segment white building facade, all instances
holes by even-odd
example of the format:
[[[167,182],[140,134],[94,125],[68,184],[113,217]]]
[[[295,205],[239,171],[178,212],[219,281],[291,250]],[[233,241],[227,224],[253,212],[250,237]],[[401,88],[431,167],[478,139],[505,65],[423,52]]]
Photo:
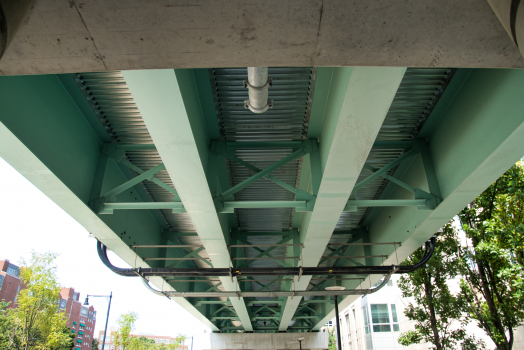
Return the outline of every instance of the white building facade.
[[[395,276],[380,291],[359,298],[340,313],[339,318],[341,329],[342,350],[391,350],[395,349],[412,350],[434,349],[433,345],[429,343],[421,343],[406,347],[399,344],[398,339],[401,333],[410,330],[414,330],[415,322],[409,320],[403,313],[410,301],[406,298],[403,298],[400,290],[397,286],[397,282],[400,276]],[[482,329],[473,322],[465,327],[467,335],[473,335],[478,339],[482,339],[486,344],[488,349],[495,349],[495,345]],[[524,327],[520,327],[514,332],[515,338],[513,350],[524,350]],[[333,321],[326,328],[334,327]]]

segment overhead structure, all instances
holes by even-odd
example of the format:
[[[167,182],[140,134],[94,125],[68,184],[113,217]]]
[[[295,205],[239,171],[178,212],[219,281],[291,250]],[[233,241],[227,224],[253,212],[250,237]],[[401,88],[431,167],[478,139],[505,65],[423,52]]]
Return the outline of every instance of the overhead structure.
[[[122,70],[227,67],[308,67],[312,66],[413,67],[431,67],[524,68],[524,60],[517,44],[522,48],[523,6],[520,0],[430,0],[383,2],[359,2],[313,0],[306,2],[300,0],[253,2],[249,1],[219,2],[212,0],[201,0],[194,6],[180,6],[177,2],[147,1],[138,3],[126,1],[63,1],[41,0],[35,1],[27,19],[23,20],[16,36],[0,61],[0,75],[52,74],[86,72],[110,72]],[[1,4],[28,3],[32,0],[2,0]]]
[[[340,309],[347,306],[360,295],[371,293],[385,285],[389,276],[416,268],[428,260],[435,245],[435,232],[520,158],[524,146],[524,102],[519,94],[524,90],[524,71],[486,69],[350,67],[269,67],[254,81],[244,68],[172,69],[0,77],[0,155],[95,236],[102,261],[116,273],[143,281],[136,287],[152,290],[151,297],[171,298],[216,332],[315,332],[334,316],[334,295],[339,295]],[[406,257],[425,244],[427,253],[418,265],[399,266]],[[113,266],[104,251],[111,249],[130,266]],[[343,287],[344,291],[326,291],[332,286]]]

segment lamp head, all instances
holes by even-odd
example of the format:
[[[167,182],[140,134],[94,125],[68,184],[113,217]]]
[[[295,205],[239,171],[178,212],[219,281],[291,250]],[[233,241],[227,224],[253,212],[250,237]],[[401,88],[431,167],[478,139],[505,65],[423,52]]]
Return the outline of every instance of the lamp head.
[[[340,291],[345,290],[345,287],[343,286],[331,286],[324,288],[329,291]]]
[[[87,296],[83,305],[88,306],[89,305],[89,301]]]
[[[302,341],[306,338],[304,337],[299,337],[301,338],[297,338],[297,341],[301,342]]]

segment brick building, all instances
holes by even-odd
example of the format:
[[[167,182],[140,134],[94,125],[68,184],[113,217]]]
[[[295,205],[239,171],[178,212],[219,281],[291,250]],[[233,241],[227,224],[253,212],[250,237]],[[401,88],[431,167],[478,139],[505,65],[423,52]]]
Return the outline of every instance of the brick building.
[[[82,305],[80,301],[80,293],[76,292],[73,288],[63,288],[61,291],[60,309],[63,310],[68,318],[67,325],[76,336],[74,341],[75,343],[74,350],[90,350],[94,334],[96,319],[96,312],[92,306],[87,307]]]
[[[148,339],[152,339],[158,344],[164,344],[168,345],[176,343],[176,337],[165,336],[149,335],[144,335],[138,334],[140,335],[130,335],[133,337],[138,337],[136,338],[144,337]],[[106,338],[104,350],[120,350],[116,349],[113,343],[114,337],[115,332],[111,332]],[[100,331],[98,339],[99,341],[99,349],[102,349],[102,345],[103,341],[104,331]],[[188,350],[188,345],[185,345],[185,341],[176,348],[178,350]]]
[[[16,301],[20,288],[21,280],[19,276],[20,272],[20,268],[12,263],[8,259],[4,260],[0,260],[0,302],[5,302],[10,303],[9,307],[16,307]]]

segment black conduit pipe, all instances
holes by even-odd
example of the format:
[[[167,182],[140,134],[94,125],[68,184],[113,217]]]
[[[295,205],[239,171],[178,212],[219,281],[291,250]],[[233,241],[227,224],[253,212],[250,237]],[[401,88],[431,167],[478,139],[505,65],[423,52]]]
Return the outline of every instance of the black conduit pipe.
[[[362,274],[366,275],[375,274],[379,274],[386,275],[390,273],[410,273],[425,265],[429,260],[434,252],[436,241],[435,236],[425,243],[425,253],[423,257],[417,264],[409,266],[360,266],[338,267],[312,267],[256,268],[175,268],[120,268],[112,265],[107,256],[107,249],[101,242],[97,241],[97,246],[98,254],[101,260],[107,267],[118,275],[130,277],[145,277],[149,276],[172,277],[225,277],[244,276],[248,277],[263,276],[279,276],[286,275],[290,276],[335,275],[357,275]]]

